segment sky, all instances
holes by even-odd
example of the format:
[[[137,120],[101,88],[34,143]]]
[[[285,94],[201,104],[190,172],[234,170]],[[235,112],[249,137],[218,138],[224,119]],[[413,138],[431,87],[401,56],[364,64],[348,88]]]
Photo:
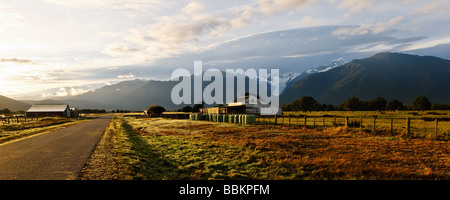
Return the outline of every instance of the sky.
[[[170,72],[176,68],[193,67],[193,60],[202,60],[206,67],[269,67],[273,66],[283,71],[303,71],[315,64],[325,64],[337,56],[364,55],[384,51],[400,51],[432,47],[436,45],[450,43],[450,1],[446,0],[234,0],[221,1],[201,0],[195,1],[175,0],[1,0],[0,5],[0,95],[15,97],[37,94],[44,98],[81,94],[99,87],[126,80],[143,79],[164,79],[170,77]],[[47,93],[52,88],[58,90]]]

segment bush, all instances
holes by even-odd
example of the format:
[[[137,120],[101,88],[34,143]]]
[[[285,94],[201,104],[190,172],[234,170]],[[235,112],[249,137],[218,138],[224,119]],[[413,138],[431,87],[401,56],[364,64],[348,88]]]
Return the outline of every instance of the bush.
[[[432,104],[427,97],[423,96],[418,96],[414,101],[412,105],[412,108],[415,110],[423,111],[426,110],[430,110],[432,105]]]
[[[151,106],[147,109],[147,113],[149,114],[153,114],[153,113],[157,114],[161,114],[167,110],[163,107],[158,105],[153,105]]]

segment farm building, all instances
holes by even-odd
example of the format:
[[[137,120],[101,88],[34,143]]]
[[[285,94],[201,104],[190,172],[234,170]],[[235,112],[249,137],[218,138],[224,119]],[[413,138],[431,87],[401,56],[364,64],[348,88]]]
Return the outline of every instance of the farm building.
[[[72,118],[76,118],[79,117],[79,113],[77,108],[70,108],[70,115]]]
[[[72,116],[71,113],[72,113],[70,108],[69,105],[65,104],[36,104],[31,107],[31,108],[27,110],[26,115],[28,117],[52,117],[57,116],[62,117],[66,117],[70,118]]]
[[[229,103],[225,106],[221,106],[209,108],[202,108],[201,107],[200,112],[206,114],[206,113],[213,114],[261,114],[262,110],[262,108],[267,109],[273,109],[277,115],[281,115],[282,112],[281,109],[271,106],[271,105],[264,102],[256,96],[252,94],[238,98],[235,102]],[[250,98],[250,96],[254,97],[256,98]]]

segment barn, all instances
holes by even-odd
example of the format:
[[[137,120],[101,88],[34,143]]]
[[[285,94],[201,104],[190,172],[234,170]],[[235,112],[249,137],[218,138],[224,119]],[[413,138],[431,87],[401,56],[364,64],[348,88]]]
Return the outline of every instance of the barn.
[[[235,100],[235,102],[228,103],[228,105],[209,108],[200,108],[200,112],[202,113],[219,114],[262,114],[264,108],[265,108],[267,113],[267,109],[270,109],[270,113],[276,113],[276,115],[281,115],[282,111],[278,107],[274,107],[269,104],[268,104],[263,101],[257,96],[252,94],[247,94],[249,95],[243,96]],[[250,96],[252,96],[255,98],[250,98]]]
[[[66,117],[70,118],[71,116],[71,110],[68,104],[36,104],[31,107],[31,108],[27,110],[26,115],[28,117],[53,117],[57,116],[62,117]]]

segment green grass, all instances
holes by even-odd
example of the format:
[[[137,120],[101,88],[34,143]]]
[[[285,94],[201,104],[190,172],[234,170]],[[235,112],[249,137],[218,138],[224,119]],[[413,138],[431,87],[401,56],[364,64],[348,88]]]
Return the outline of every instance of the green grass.
[[[276,126],[250,125],[156,118],[138,119],[116,116],[113,120],[114,126],[107,130],[115,133],[116,140],[121,142],[106,143],[100,146],[110,146],[105,154],[92,157],[90,163],[99,163],[90,168],[113,168],[113,170],[106,169],[89,179],[108,179],[112,177],[117,179],[158,180],[249,180],[281,180],[304,179],[322,180],[349,179],[377,180],[394,179],[433,179],[448,180],[450,173],[448,140],[439,140],[426,138],[410,138],[394,135],[364,132],[345,127],[318,129],[292,128]],[[119,161],[120,167],[116,167],[115,161]],[[111,156],[118,159],[104,159]],[[114,175],[121,172],[121,176]]]
[[[83,122],[84,121],[77,121],[70,119],[55,119],[47,118],[40,121],[32,121],[25,123],[2,125],[0,129],[0,144],[9,141],[38,134],[40,134],[60,129]]]
[[[126,155],[130,155],[130,151],[128,147],[126,147],[124,132],[119,121],[117,120],[112,120],[107,127],[101,139],[97,145],[96,148],[83,168],[80,173],[78,179],[81,180],[129,180],[133,178],[131,175],[132,174],[129,163],[129,157]]]
[[[291,126],[304,126],[305,122],[303,115],[307,116],[306,126],[310,128],[328,128],[337,126],[344,126],[345,122],[345,117],[349,117],[350,127],[359,130],[369,132],[373,131],[373,126],[374,116],[376,116],[375,131],[382,133],[390,133],[391,124],[390,120],[393,119],[393,135],[404,135],[406,132],[406,118],[410,118],[410,129],[412,137],[431,138],[448,139],[450,136],[450,111],[427,111],[423,112],[413,111],[384,111],[380,112],[374,111],[357,111],[353,112],[347,111],[314,111],[312,112],[285,112],[283,117],[278,117],[277,122],[278,125],[289,126],[289,115],[291,115]],[[258,118],[257,121],[258,124],[268,123],[272,124],[276,123],[273,116],[270,118]],[[438,119],[438,129],[436,135],[435,123],[434,119]],[[359,122],[362,118],[362,124]],[[335,118],[331,116],[337,116]],[[300,115],[300,117],[295,117]]]
[[[132,165],[135,172],[135,178],[140,179],[177,179],[175,180],[185,179],[269,179],[271,171],[278,170],[264,162],[265,155],[257,149],[246,146],[224,144],[211,140],[205,140],[205,138],[200,138],[194,134],[192,136],[186,135],[182,137],[175,135],[158,136],[158,135],[145,136],[134,133],[132,127],[126,119],[122,119],[122,128],[125,132],[128,139],[129,148],[133,152],[130,156]]]

